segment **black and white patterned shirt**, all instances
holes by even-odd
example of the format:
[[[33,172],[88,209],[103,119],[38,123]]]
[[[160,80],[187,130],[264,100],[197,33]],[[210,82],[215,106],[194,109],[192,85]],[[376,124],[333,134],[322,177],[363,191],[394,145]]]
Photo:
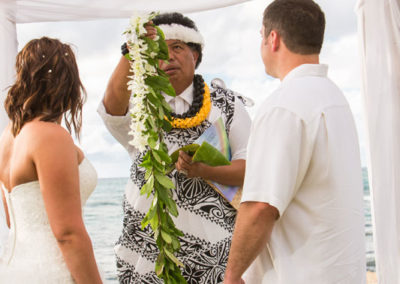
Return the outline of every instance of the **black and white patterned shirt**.
[[[183,275],[189,284],[208,283],[222,283],[227,261],[236,215],[236,210],[208,184],[201,178],[188,178],[174,170],[170,175],[176,186],[173,197],[177,204],[179,215],[174,221],[176,225],[185,235],[181,238],[181,249],[177,257],[184,263]],[[141,195],[139,191],[144,182],[144,170],[139,166],[145,153],[141,153],[128,143],[131,138],[128,134],[130,119],[129,114],[122,116],[110,116],[106,111],[102,102],[98,110],[106,126],[112,135],[126,148],[132,159],[131,176],[126,188],[123,206],[124,210],[123,231],[115,247],[117,262],[118,275],[120,283],[163,283],[154,272],[155,263],[158,253],[158,249],[152,235],[152,231],[150,227],[141,230],[141,221],[149,208],[151,200]],[[218,89],[211,92],[212,107],[207,119],[198,126],[187,129],[173,129],[163,137],[170,153],[185,145],[193,143],[215,120],[221,117],[225,125],[231,148],[232,160],[245,159],[247,143],[251,122],[250,118],[241,101],[230,92],[224,89]],[[193,88],[192,84],[183,93],[172,100],[168,99],[172,109],[176,111],[175,105],[179,105],[184,112],[190,106],[186,103],[192,101],[191,95]],[[184,104],[176,102],[181,96],[185,100]]]

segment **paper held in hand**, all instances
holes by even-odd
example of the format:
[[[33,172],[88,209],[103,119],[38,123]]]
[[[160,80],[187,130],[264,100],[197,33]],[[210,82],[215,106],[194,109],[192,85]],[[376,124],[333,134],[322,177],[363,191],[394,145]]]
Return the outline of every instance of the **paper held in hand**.
[[[180,150],[182,150],[193,156],[193,161],[198,162],[202,162],[211,166],[230,165],[231,155],[229,140],[221,117],[219,118],[192,144],[185,146],[171,154],[172,161],[176,161]],[[239,208],[240,201],[242,193],[242,187],[223,185],[216,182],[207,180],[207,183],[227,200],[235,209]]]

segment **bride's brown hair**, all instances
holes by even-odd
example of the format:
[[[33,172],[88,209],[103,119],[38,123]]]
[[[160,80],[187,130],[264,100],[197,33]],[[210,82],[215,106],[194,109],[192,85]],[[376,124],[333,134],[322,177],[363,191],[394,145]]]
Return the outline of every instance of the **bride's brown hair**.
[[[16,80],[9,90],[4,103],[5,109],[12,123],[12,132],[15,137],[19,133],[24,124],[32,120],[37,117],[42,121],[56,122],[60,116],[64,116],[65,125],[71,134],[71,125],[78,139],[82,123],[82,109],[83,103],[86,98],[86,92],[79,78],[79,73],[74,53],[69,45],[61,43],[59,40],[46,37],[41,38],[32,40],[26,44],[24,48],[18,53],[16,60]]]

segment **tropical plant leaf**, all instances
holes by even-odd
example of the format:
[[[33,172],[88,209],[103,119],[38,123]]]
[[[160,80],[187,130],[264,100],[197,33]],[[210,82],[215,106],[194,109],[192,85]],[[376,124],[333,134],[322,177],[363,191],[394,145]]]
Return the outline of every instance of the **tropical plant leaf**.
[[[144,145],[146,153],[140,165],[146,170],[144,176],[146,181],[140,190],[141,194],[153,197],[150,207],[141,224],[143,229],[149,225],[154,232],[153,236],[160,252],[156,260],[155,269],[156,274],[167,284],[179,283],[178,284],[186,283],[179,268],[182,264],[174,255],[180,248],[179,236],[183,236],[182,232],[176,228],[171,216],[178,216],[177,206],[173,198],[172,190],[175,186],[171,179],[165,175],[171,167],[171,158],[168,154],[168,149],[163,139],[164,131],[168,132],[173,128],[167,119],[171,119],[171,108],[164,98],[165,94],[172,96],[176,95],[167,74],[159,68],[159,60],[168,61],[168,47],[162,30],[156,26],[158,37],[157,41],[147,38],[144,34],[140,35],[140,28],[132,24],[126,33],[136,33],[142,46],[147,45],[146,51],[138,49],[131,51],[138,55],[146,71],[142,74],[148,91],[143,99],[144,113],[136,112],[131,116],[136,120],[142,120],[146,129],[140,133],[146,137],[147,145]],[[156,76],[147,71],[154,68],[146,68],[150,65],[156,68]],[[149,21],[158,14],[152,13],[148,17]],[[126,57],[131,61],[131,56],[127,53]],[[137,94],[131,94],[134,98],[138,99]],[[134,19],[131,23],[138,23]]]
[[[211,166],[215,166],[230,165],[230,163],[222,153],[217,149],[205,141],[204,141],[200,147],[198,148],[193,156],[192,160],[195,162],[201,162]]]
[[[170,213],[175,217],[179,216],[178,215],[177,205],[176,204],[174,200],[170,198],[166,199],[166,204],[168,208]]]
[[[178,258],[176,258],[174,254],[167,249],[165,247],[164,252],[166,253],[167,257],[171,259],[175,264],[180,266],[183,267],[184,267],[183,263],[181,261],[180,262]]]
[[[154,150],[154,152],[156,152],[162,160],[163,161],[167,164],[171,164],[172,161],[171,158],[165,151],[161,150]]]
[[[160,253],[157,258],[155,266],[155,271],[157,276],[160,276],[162,273],[164,269],[165,263],[165,261],[164,254]]]
[[[168,233],[163,230],[161,230],[161,235],[164,240],[169,244],[172,244],[172,238]]]
[[[156,173],[155,176],[156,180],[164,187],[167,189],[171,189],[175,188],[175,186],[171,179],[164,175]]]
[[[170,155],[171,159],[171,163],[174,164],[177,162],[179,155],[179,151],[183,151],[190,155],[191,156],[195,155],[194,154],[200,146],[199,144],[190,144],[183,147],[182,147],[175,151]]]
[[[175,96],[175,91],[169,81],[169,79],[162,76],[150,76],[152,77],[148,77],[145,79],[145,83],[153,88],[153,89],[164,92],[169,95],[171,96]]]
[[[140,192],[143,196],[144,195],[146,194],[148,198],[149,197],[154,187],[154,176],[152,175],[150,175],[149,179],[147,181],[142,187]]]

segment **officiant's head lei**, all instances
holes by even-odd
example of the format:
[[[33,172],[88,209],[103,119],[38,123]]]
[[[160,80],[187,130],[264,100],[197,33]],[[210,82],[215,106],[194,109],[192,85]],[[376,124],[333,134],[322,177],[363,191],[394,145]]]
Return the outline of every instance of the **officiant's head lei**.
[[[202,50],[204,46],[204,40],[202,36],[198,30],[194,22],[189,18],[179,13],[173,12],[175,13],[164,13],[159,15],[153,19],[153,23],[158,26],[162,29],[166,40],[174,39],[179,40],[185,43],[194,51],[198,53],[198,58],[196,64],[196,69],[198,67],[202,59]]]

